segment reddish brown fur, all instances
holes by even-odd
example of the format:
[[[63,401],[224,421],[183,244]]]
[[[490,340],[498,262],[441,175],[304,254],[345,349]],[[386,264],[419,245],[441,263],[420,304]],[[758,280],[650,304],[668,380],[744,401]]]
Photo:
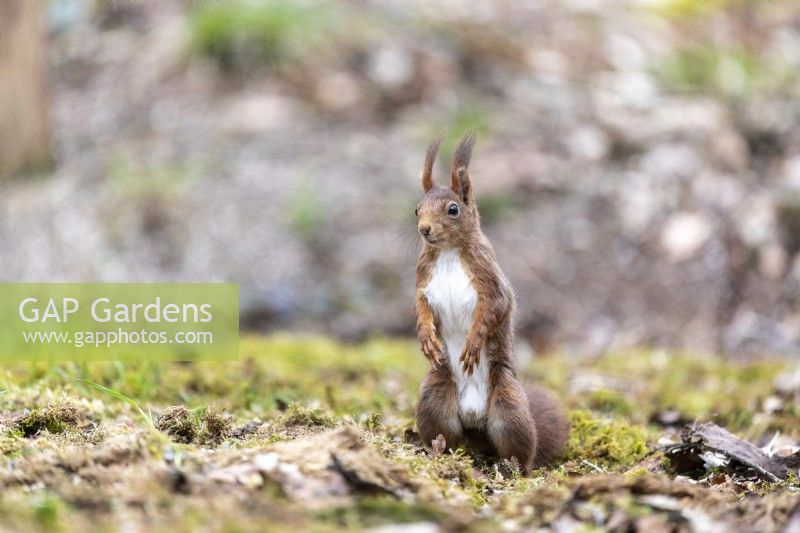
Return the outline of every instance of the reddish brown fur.
[[[424,196],[417,209],[419,229],[429,229],[429,235],[423,235],[424,247],[417,261],[416,301],[417,333],[423,352],[432,365],[421,385],[416,413],[417,425],[424,442],[431,442],[441,433],[451,448],[464,441],[464,432],[459,418],[456,385],[437,334],[437,318],[423,292],[428,283],[440,249],[453,246],[459,250],[463,266],[470,277],[478,296],[473,322],[469,330],[460,360],[466,372],[472,375],[485,345],[489,366],[489,390],[487,422],[477,445],[491,450],[501,457],[518,459],[526,474],[535,465],[547,464],[562,455],[568,434],[568,426],[562,410],[547,391],[540,389],[525,390],[518,379],[513,344],[513,316],[515,305],[513,289],[498,264],[491,244],[481,230],[479,215],[474,199],[468,168],[475,136],[466,136],[456,148],[451,168],[451,188],[436,186],[432,178],[433,160],[438,149],[438,142],[434,141],[427,151],[423,177]],[[455,218],[446,213],[450,203],[458,204],[459,214]]]

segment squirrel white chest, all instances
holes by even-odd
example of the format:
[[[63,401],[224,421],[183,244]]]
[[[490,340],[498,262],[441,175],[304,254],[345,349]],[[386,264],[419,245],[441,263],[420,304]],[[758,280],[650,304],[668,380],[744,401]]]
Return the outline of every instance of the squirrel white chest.
[[[465,343],[466,336],[472,324],[478,299],[477,292],[462,264],[458,251],[454,250],[443,250],[439,254],[428,284],[423,291],[438,320],[438,334],[444,345],[448,361],[457,386],[459,402],[459,414],[464,427],[480,428],[485,420],[488,395],[488,365],[485,349],[482,350],[479,364],[471,376],[467,376],[463,371],[459,360]]]

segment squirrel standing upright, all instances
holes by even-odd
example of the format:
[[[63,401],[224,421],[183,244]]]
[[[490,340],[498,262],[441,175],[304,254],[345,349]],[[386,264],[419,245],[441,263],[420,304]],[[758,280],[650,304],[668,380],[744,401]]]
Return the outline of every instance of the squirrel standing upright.
[[[538,388],[524,388],[518,378],[513,343],[514,291],[499,266],[491,244],[481,229],[468,169],[475,138],[470,134],[459,141],[452,159],[450,188],[434,185],[432,173],[440,141],[433,141],[428,148],[422,175],[422,185],[425,193],[416,210],[418,230],[424,242],[416,267],[416,328],[421,347],[431,366],[420,387],[416,415],[417,428],[424,442],[430,443],[442,435],[449,448],[463,443],[509,459],[516,456],[524,473],[528,474],[533,467],[548,464],[562,455],[569,431],[564,413],[549,391]]]

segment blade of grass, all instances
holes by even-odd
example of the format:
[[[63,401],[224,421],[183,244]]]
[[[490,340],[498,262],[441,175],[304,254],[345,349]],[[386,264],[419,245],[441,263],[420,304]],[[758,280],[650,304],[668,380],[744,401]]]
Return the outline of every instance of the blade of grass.
[[[120,392],[92,381],[79,378],[73,378],[111,396],[130,405],[135,408],[144,420],[146,421],[150,428],[155,430],[156,428],[152,415],[149,411],[145,412],[136,401]]]

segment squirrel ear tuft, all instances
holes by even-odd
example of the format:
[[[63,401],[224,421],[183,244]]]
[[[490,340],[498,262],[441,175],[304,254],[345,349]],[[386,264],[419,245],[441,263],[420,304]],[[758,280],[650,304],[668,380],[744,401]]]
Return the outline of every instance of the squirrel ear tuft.
[[[425,192],[428,192],[434,185],[432,176],[433,168],[441,142],[441,138],[436,137],[429,145],[426,152],[426,156],[422,174],[422,185]]]
[[[468,205],[472,204],[472,192],[468,168],[476,138],[475,133],[470,133],[463,137],[459,142],[455,150],[452,161],[451,170],[451,189]]]
[[[458,187],[453,189],[456,194],[462,199],[466,205],[473,205],[473,198],[470,177],[466,167],[459,167],[455,174]]]

